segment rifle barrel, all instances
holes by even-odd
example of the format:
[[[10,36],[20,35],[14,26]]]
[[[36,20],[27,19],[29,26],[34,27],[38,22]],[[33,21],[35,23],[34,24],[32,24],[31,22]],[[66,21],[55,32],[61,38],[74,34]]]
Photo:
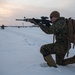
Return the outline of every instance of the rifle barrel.
[[[25,21],[25,19],[16,19],[16,21]]]

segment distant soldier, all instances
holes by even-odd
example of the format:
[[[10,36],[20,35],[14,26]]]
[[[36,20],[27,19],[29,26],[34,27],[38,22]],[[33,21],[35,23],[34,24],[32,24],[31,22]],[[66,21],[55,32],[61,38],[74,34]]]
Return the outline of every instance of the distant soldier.
[[[64,59],[65,56],[67,52],[71,47],[71,45],[72,44],[68,43],[68,40],[67,35],[68,31],[67,27],[64,17],[60,17],[60,13],[58,11],[54,11],[50,14],[50,18],[52,22],[52,25],[49,27],[46,26],[41,24],[41,23],[38,24],[39,26],[45,33],[50,34],[54,34],[54,38],[56,38],[56,42],[54,42],[51,44],[47,44],[42,46],[40,50],[40,51],[42,54],[44,58],[44,59],[50,67],[53,66],[53,67],[57,67],[57,65],[55,64],[61,65],[65,65],[75,63],[75,56],[71,58],[67,59]],[[56,62],[54,61],[51,55],[51,54],[55,54],[56,56]],[[34,22],[35,24],[35,21]]]
[[[3,26],[2,24],[1,29],[4,29],[4,25]]]

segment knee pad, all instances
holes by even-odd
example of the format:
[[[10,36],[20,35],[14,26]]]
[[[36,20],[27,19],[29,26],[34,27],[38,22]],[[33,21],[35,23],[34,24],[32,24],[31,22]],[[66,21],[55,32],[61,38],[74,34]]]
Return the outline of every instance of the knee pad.
[[[41,54],[43,54],[43,56],[46,56],[50,54],[49,50],[47,50],[42,46],[40,50]]]

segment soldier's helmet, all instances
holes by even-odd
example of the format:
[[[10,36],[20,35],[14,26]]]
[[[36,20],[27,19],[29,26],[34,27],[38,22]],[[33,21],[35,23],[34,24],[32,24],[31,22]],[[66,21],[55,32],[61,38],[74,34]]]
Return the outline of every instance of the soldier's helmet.
[[[57,18],[60,17],[60,13],[57,11],[53,11],[52,13],[51,11],[50,18],[55,17]]]

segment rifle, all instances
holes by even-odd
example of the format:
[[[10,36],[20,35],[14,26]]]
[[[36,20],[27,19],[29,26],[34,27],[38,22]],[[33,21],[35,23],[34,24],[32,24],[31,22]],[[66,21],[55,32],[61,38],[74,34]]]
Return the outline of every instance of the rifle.
[[[51,22],[52,23],[50,20],[48,20],[48,17],[45,17],[43,16],[41,17],[41,19],[35,19],[35,18],[30,19],[30,18],[26,18],[25,16],[24,19],[16,19],[16,21],[26,21],[26,22],[31,22],[31,23],[34,23],[35,25],[39,24],[39,23],[44,24],[49,27]],[[34,20],[32,21],[32,20]],[[33,22],[33,21],[35,21]],[[34,22],[35,22],[35,23]]]

